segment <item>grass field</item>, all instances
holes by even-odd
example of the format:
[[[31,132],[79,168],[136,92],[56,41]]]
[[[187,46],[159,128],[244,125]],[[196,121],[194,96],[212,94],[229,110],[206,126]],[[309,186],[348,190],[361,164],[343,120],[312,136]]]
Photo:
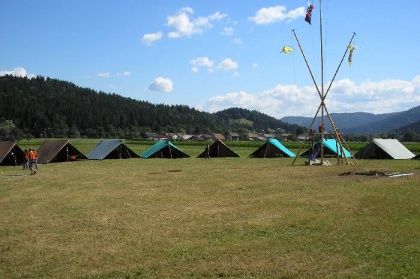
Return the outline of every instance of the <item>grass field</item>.
[[[182,150],[191,155],[189,159],[141,159],[86,161],[41,165],[37,174],[33,176],[19,167],[0,167],[0,278],[280,278],[420,278],[420,162],[412,160],[362,160],[351,165],[303,166],[303,158],[292,167],[290,158],[266,159],[251,159],[246,157],[256,148],[244,147],[233,148],[242,158],[221,158],[208,160],[195,158],[202,150],[202,146],[182,146]],[[396,171],[413,173],[413,175],[400,177],[363,176],[359,175],[339,176],[343,172],[368,170]],[[85,142],[80,146],[71,141],[77,148],[85,153],[91,150],[98,141]],[[129,146],[138,154],[148,148],[143,145]],[[38,143],[30,142],[27,147]]]

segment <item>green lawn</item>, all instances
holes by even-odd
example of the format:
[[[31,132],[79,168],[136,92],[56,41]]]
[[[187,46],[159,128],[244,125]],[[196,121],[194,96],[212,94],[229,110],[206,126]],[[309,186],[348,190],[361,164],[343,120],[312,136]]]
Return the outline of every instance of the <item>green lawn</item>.
[[[242,158],[197,159],[204,146],[181,146],[182,150],[191,155],[189,159],[141,159],[86,161],[41,165],[37,174],[33,176],[19,167],[0,167],[0,278],[419,278],[420,271],[420,162],[412,160],[362,160],[351,165],[303,166],[303,158],[292,167],[290,158],[268,159],[252,159],[246,157],[256,148],[246,147],[233,148]],[[342,172],[367,170],[401,171],[415,174],[402,177],[340,176]],[[85,141],[71,142],[84,153],[90,151],[98,141]],[[129,145],[137,154],[147,149],[144,144]]]

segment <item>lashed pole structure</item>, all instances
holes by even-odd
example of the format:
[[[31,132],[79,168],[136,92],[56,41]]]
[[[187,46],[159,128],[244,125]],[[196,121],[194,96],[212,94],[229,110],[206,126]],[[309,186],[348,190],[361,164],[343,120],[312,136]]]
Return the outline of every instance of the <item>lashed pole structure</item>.
[[[315,134],[312,131],[312,127],[321,109],[321,124],[319,128],[319,133],[320,137],[321,151],[320,149],[321,157],[321,165],[324,165],[324,141],[326,133],[325,132],[325,123],[324,119],[325,115],[326,115],[333,129],[335,138],[338,145],[339,153],[337,149],[338,161],[338,165],[343,161],[340,160],[340,156],[345,159],[346,164],[349,164],[347,157],[345,156],[343,144],[347,146],[345,147],[350,151],[341,134],[335,125],[329,113],[325,104],[325,100],[340,68],[350,46],[356,34],[354,32],[353,34],[333,77],[326,91],[324,91],[324,67],[323,46],[322,15],[321,0],[319,2],[320,34],[320,47],[321,69],[321,91],[317,83],[307,60],[304,52],[294,29],[292,31],[298,44],[303,57],[321,101],[317,111],[308,129],[305,139],[302,144],[293,161],[292,166],[298,157],[303,146],[306,140],[310,134]],[[356,163],[357,162],[353,155],[352,156]]]

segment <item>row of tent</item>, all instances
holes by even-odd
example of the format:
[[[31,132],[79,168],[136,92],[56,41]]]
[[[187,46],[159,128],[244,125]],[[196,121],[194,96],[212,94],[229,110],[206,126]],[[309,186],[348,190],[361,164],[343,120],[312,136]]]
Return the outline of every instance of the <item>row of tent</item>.
[[[44,164],[52,162],[62,162],[83,159],[97,160],[110,159],[145,158],[188,158],[190,156],[181,150],[170,141],[168,140],[159,141],[144,152],[138,155],[124,144],[121,140],[101,140],[94,149],[85,155],[76,148],[67,140],[46,141],[37,149],[38,157],[38,163]],[[353,156],[355,159],[420,159],[420,154],[416,156],[396,139],[373,139],[370,143]],[[248,157],[257,158],[296,157],[296,155],[288,149],[276,139],[269,139]],[[15,142],[9,141],[0,141],[0,165],[16,165],[22,163],[24,156],[24,152]],[[209,158],[224,157],[239,157],[239,155],[221,141],[217,140],[211,144],[208,152]],[[334,139],[324,139],[324,155],[332,157],[343,156]],[[318,141],[313,150],[308,149],[302,153],[301,157],[310,157],[315,158],[320,156],[319,151],[320,144]],[[208,157],[205,150],[196,157],[201,158]],[[344,156],[348,158],[352,156],[348,150],[344,149]]]

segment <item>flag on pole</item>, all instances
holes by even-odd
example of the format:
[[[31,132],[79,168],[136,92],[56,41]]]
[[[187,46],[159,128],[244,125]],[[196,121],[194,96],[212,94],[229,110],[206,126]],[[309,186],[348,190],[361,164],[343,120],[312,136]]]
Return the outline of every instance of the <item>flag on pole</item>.
[[[350,68],[352,64],[352,61],[353,51],[358,47],[356,46],[349,45],[348,47],[349,51],[348,61]]]
[[[308,3],[307,12],[306,11],[305,21],[309,23],[310,25],[311,23],[311,15],[312,11],[315,7],[312,4]]]
[[[279,53],[288,53],[294,51],[294,48],[287,46],[285,46],[281,49],[283,50]]]

